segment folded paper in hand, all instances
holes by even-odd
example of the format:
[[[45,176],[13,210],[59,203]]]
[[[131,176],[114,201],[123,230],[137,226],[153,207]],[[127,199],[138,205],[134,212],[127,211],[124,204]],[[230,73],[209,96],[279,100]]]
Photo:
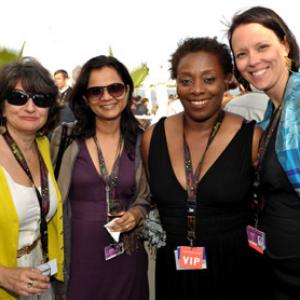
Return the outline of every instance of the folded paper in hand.
[[[46,263],[42,264],[37,267],[42,273],[43,275],[47,276],[51,276],[57,273],[57,261],[58,260],[54,259],[50,261],[49,261]]]
[[[120,232],[112,231],[110,228],[118,218],[115,218],[103,226],[107,229],[107,230],[114,240],[115,242],[119,242]]]

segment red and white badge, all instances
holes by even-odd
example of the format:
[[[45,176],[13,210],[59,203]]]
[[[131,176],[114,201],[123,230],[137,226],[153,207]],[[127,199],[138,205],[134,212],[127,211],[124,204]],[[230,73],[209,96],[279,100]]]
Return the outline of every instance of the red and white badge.
[[[207,268],[206,263],[206,258],[205,247],[198,247],[182,246],[178,246],[174,251],[175,256],[176,268],[178,270],[200,270],[205,269]]]

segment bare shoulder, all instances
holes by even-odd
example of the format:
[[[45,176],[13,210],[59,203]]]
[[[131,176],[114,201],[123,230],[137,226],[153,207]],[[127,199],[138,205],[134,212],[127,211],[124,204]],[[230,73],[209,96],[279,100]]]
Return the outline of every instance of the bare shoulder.
[[[244,118],[240,116],[233,113],[227,112],[226,113],[226,118],[229,126],[226,127],[228,128],[232,128],[229,130],[233,130],[236,132],[239,130],[242,125],[244,121]],[[257,154],[259,144],[263,131],[258,125],[255,125],[253,132],[252,141],[252,159],[253,163],[255,162]]]
[[[142,146],[150,144],[150,142],[152,135],[154,129],[156,125],[156,123],[148,127],[147,128],[143,133],[142,136]]]
[[[182,112],[171,116],[166,119],[165,123],[165,127],[166,135],[173,135],[175,132],[177,135],[178,131],[182,128]]]
[[[255,125],[255,128],[253,133],[252,144],[252,159],[253,163],[255,163],[258,151],[260,140],[263,133],[263,130],[257,125]]]
[[[229,130],[237,132],[241,127],[244,121],[244,119],[242,116],[229,112],[225,112],[224,123]]]
[[[170,131],[176,130],[176,126],[178,123],[179,119],[181,119],[181,113],[165,118],[164,127],[167,135]],[[144,131],[142,139],[142,143],[145,145],[150,144],[150,141],[154,130],[157,124],[157,123],[150,125],[145,131]]]
[[[144,132],[142,136],[141,144],[141,148],[142,156],[147,173],[148,173],[148,160],[150,144],[154,128],[155,128],[156,124],[156,123],[148,127],[147,128]]]
[[[260,141],[260,139],[264,131],[263,130],[263,129],[256,124],[255,127],[254,131],[254,135],[257,136],[257,137]]]
[[[225,113],[226,117],[225,119],[226,123],[230,124],[230,127],[235,130],[240,128],[245,120],[243,117],[234,113],[228,112]],[[263,132],[263,131],[256,123],[254,130],[253,135],[260,139],[261,136]]]

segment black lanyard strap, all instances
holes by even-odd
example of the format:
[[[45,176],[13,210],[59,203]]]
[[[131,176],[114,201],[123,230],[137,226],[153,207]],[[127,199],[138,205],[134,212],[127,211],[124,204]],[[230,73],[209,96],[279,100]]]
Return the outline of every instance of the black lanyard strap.
[[[201,170],[205,156],[209,147],[214,139],[222,123],[224,116],[224,111],[222,110],[219,114],[217,119],[211,131],[203,154],[199,161],[197,166],[195,172],[193,172],[191,153],[185,137],[185,122],[183,117],[183,141],[185,169],[187,192],[188,195],[187,200],[187,237],[192,247],[196,237],[196,222],[197,200],[197,187]]]
[[[12,152],[16,160],[22,168],[32,183],[36,193],[38,200],[40,208],[41,219],[40,226],[40,230],[42,246],[43,254],[44,259],[47,260],[48,256],[48,234],[46,216],[49,210],[49,190],[48,173],[47,168],[41,155],[38,149],[38,155],[40,167],[41,189],[41,194],[34,182],[33,177],[31,173],[25,158],[23,154],[10,134],[7,130],[3,135],[5,140]],[[37,150],[38,148],[36,144]]]
[[[103,153],[97,139],[96,134],[93,138],[96,146],[98,158],[99,166],[100,173],[103,178],[105,182],[106,201],[107,209],[107,216],[114,215],[119,210],[120,206],[120,202],[117,198],[116,188],[118,184],[119,169],[120,159],[124,143],[122,135],[120,136],[119,147],[118,152],[116,156],[115,162],[114,162],[111,174],[110,175],[108,171],[105,162],[104,158]]]
[[[263,197],[259,197],[260,191],[259,192],[260,186],[260,175],[262,163],[266,150],[269,144],[269,143],[274,131],[278,124],[281,116],[282,108],[282,104],[274,111],[273,116],[267,129],[263,134],[260,142],[257,156],[255,164],[255,176],[253,186],[253,200],[255,219],[255,226],[259,225],[258,224],[258,217],[260,213],[263,209],[264,205]]]

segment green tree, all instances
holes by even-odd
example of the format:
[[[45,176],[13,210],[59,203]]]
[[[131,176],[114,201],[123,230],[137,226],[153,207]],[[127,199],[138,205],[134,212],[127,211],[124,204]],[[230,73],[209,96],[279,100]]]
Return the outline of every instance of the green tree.
[[[137,88],[142,84],[144,80],[147,76],[149,73],[149,69],[146,63],[142,63],[141,65],[133,69],[130,73],[131,76],[134,83],[134,87]]]
[[[130,73],[131,76],[134,84],[134,88],[138,88],[143,82],[149,73],[149,69],[146,63],[142,63],[142,64],[133,69]],[[109,46],[108,51],[108,55],[110,56],[114,56],[113,53],[111,46]]]
[[[108,56],[112,56],[113,57],[114,56],[113,53],[111,46],[109,46],[108,52]]]
[[[0,66],[4,64],[10,63],[16,60],[21,58],[23,55],[24,48],[25,46],[25,41],[19,51],[12,50],[5,47],[0,47]]]

